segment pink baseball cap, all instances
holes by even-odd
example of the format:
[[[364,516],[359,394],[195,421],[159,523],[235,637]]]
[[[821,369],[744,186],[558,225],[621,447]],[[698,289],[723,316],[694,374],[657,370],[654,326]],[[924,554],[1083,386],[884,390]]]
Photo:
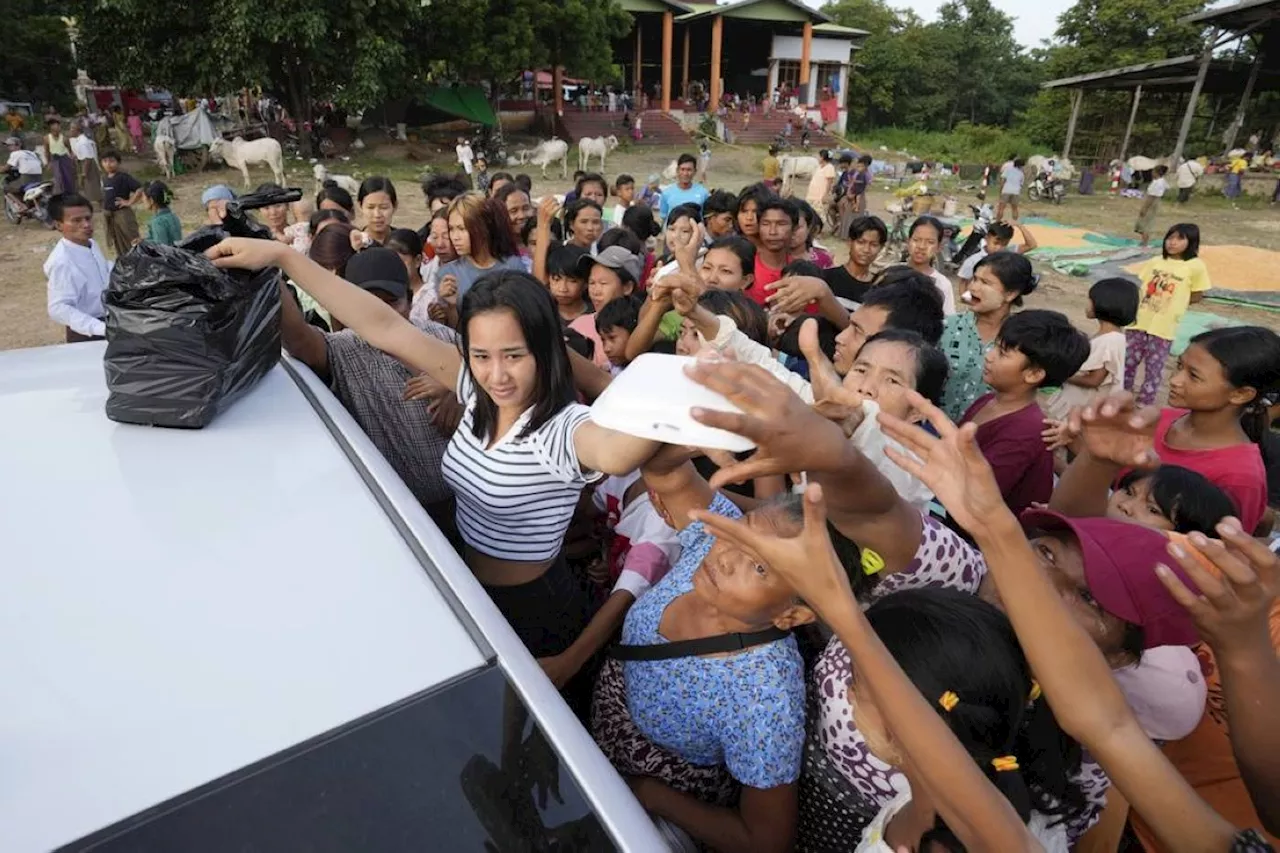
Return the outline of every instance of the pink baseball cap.
[[[1168,592],[1154,570],[1158,562],[1168,566],[1189,589],[1198,593],[1198,588],[1167,553],[1168,537],[1163,532],[1128,522],[1102,518],[1069,518],[1054,511],[1030,509],[1021,514],[1020,521],[1024,529],[1051,531],[1068,530],[1075,536],[1082,552],[1085,578],[1091,594],[1106,613],[1142,627],[1145,648],[1175,645],[1189,646],[1201,641],[1192,617]]]

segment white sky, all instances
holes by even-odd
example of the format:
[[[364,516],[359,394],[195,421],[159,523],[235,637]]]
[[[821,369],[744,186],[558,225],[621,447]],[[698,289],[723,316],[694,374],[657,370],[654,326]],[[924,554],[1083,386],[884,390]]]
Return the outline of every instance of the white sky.
[[[1033,3],[1028,0],[993,0],[994,5],[1014,18],[1016,39],[1026,47],[1037,47],[1042,39],[1050,38],[1057,26],[1057,17],[1073,4],[1072,0],[1039,0]],[[945,0],[889,0],[890,6],[911,8],[927,22],[935,19],[937,9]],[[822,5],[822,0],[804,0],[815,8]]]

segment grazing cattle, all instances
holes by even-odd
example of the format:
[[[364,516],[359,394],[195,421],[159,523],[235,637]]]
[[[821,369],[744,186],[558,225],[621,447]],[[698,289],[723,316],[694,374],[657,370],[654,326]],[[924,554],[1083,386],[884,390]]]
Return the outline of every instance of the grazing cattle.
[[[528,149],[518,149],[513,155],[509,155],[506,159],[506,166],[518,166],[526,163],[533,152]]]
[[[820,166],[816,157],[808,156],[793,156],[787,155],[779,159],[782,183],[782,195],[785,197],[793,194],[793,183],[796,178],[811,178]]]
[[[359,191],[359,182],[351,176],[329,173],[325,165],[317,163],[312,170],[316,183],[316,194],[320,192],[326,181],[330,181],[350,193],[353,198],[357,196]]]
[[[153,144],[156,159],[166,178],[170,179],[174,178],[174,162],[176,154],[176,141],[170,136],[158,135]]]
[[[267,165],[271,170],[276,183],[283,186],[285,182],[282,147],[278,141],[269,137],[247,141],[239,136],[229,142],[223,139],[215,140],[209,147],[210,156],[223,160],[227,165],[240,171],[246,188],[251,186],[248,165]]]
[[[611,135],[607,137],[585,137],[579,140],[579,170],[586,171],[591,157],[596,156],[600,159],[600,173],[605,172],[605,162],[607,153],[616,149],[619,143],[616,136]]]
[[[567,159],[569,148],[568,144],[563,140],[553,138],[539,143],[528,158],[529,164],[540,167],[543,179],[545,178],[547,166],[557,161],[562,163],[562,178],[567,177]]]

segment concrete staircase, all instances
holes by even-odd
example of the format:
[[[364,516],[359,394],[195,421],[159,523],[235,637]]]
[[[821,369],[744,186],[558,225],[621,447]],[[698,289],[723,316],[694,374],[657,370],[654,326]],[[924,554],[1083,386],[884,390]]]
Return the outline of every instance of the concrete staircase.
[[[637,143],[631,140],[630,129],[623,127],[622,119],[625,114],[621,111],[583,111],[566,107],[560,122],[564,137],[573,144],[582,138],[613,135],[632,144],[663,146],[681,146],[690,144],[690,136],[682,128],[677,120],[659,110],[649,110],[642,113],[642,139]]]
[[[759,111],[751,115],[747,130],[742,130],[742,118],[740,114],[733,114],[726,121],[733,143],[745,145],[769,145],[783,132],[789,114],[775,110],[767,116]],[[815,128],[810,130],[810,148],[815,151],[822,148],[833,148],[842,145],[839,141],[824,131]],[[791,143],[793,148],[800,148],[800,130],[798,121],[793,128]]]

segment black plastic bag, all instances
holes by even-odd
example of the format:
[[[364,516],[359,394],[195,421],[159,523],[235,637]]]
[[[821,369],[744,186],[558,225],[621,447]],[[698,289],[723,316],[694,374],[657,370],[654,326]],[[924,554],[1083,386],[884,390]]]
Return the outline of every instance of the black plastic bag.
[[[108,391],[106,416],[118,422],[168,427],[201,428],[254,386],[279,360],[281,350],[279,284],[281,273],[273,268],[250,273],[220,270],[196,248],[216,244],[227,232],[212,226],[196,232],[178,248],[144,242],[117,260],[105,295],[107,346],[104,362]]]

